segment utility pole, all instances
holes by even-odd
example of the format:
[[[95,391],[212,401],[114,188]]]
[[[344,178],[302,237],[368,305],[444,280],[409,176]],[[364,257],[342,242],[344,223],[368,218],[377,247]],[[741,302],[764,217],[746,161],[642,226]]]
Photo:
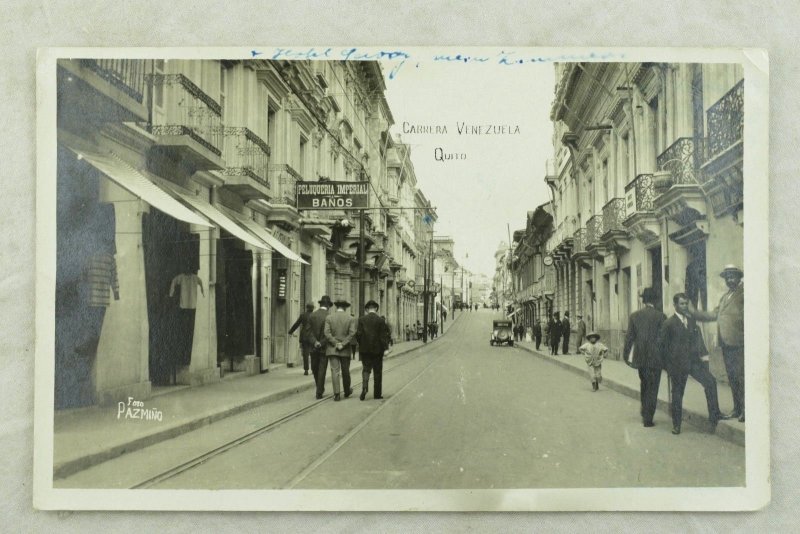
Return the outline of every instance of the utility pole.
[[[365,209],[359,209],[359,243],[358,247],[359,253],[358,261],[359,265],[359,285],[358,289],[359,293],[358,312],[357,316],[360,317],[365,313],[364,309],[365,287],[365,281],[364,277],[365,267]],[[362,173],[361,177],[363,182],[364,174]]]

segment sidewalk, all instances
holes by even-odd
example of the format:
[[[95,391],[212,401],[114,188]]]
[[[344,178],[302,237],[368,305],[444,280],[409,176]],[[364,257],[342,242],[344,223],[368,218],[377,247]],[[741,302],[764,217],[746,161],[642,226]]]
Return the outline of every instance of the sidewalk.
[[[118,406],[94,406],[71,411],[56,412],[54,419],[53,471],[55,478],[63,478],[126,453],[141,449],[270,402],[274,402],[303,391],[311,391],[314,387],[313,375],[306,376],[301,366],[288,368],[282,367],[260,375],[229,378],[213,384],[193,387],[179,387],[173,392],[164,393],[142,401],[140,408],[151,416],[160,413],[161,419],[126,419],[124,413],[118,418]],[[395,343],[388,359],[406,354],[425,346],[421,340]],[[360,378],[361,361],[351,361],[350,371],[357,382]],[[444,328],[445,333],[454,322],[449,316]],[[330,370],[327,375],[330,382]]]
[[[614,360],[603,361],[602,372],[603,380],[601,386],[624,394],[639,401],[640,396],[640,385],[638,373],[623,362]],[[704,392],[702,386],[690,377],[687,383],[683,400],[683,422],[691,424],[704,430],[708,429],[708,411]],[[566,355],[550,356],[543,345],[536,351],[534,342],[515,342],[515,345],[563,368],[585,377],[588,389],[589,385],[587,366],[582,356],[574,354]],[[719,421],[715,434],[721,438],[741,446],[745,446],[745,424],[735,420]],[[668,395],[668,375],[663,371],[658,398],[658,410],[666,414],[668,419],[661,424],[669,424],[670,410]],[[727,384],[717,383],[720,410],[724,413],[730,413],[733,408],[731,390]]]

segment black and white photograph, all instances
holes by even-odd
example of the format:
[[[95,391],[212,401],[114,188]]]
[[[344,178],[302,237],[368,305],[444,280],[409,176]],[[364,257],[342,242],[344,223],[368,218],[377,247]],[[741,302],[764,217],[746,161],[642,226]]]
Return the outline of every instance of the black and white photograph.
[[[34,504],[37,508],[67,510],[384,510],[479,511],[584,510],[741,511],[762,508],[770,499],[767,159],[768,59],[764,50],[610,48],[257,46],[201,49],[52,48],[40,50],[37,67],[37,316]]]

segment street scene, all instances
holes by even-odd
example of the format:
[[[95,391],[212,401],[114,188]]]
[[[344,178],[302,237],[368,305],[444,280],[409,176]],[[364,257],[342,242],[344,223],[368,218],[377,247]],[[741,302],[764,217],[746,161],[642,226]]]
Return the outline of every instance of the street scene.
[[[243,59],[58,59],[53,233],[55,238],[53,384],[53,487],[64,489],[286,489],[730,488],[746,486],[745,369],[744,330],[744,70],[740,64],[517,60],[524,67],[488,72],[489,58],[454,55],[414,64],[403,50],[370,56],[351,50],[334,60],[329,49],[278,49],[274,54]],[[510,54],[501,51],[496,63],[509,66]]]
[[[744,448],[724,437],[709,435],[702,426],[688,428],[679,439],[670,434],[669,414],[660,410],[652,430],[640,425],[637,397],[604,387],[594,395],[585,374],[554,365],[528,341],[513,347],[490,347],[491,322],[496,313],[482,308],[476,312],[460,312],[443,337],[386,361],[382,400],[349,398],[337,403],[330,396],[315,404],[311,378],[294,369],[281,386],[303,390],[288,396],[84,470],[55,482],[58,487],[184,489],[415,489],[709,486],[735,486],[744,484]],[[690,383],[685,407],[699,416],[704,410],[701,387]],[[268,425],[269,430],[231,448],[223,447],[234,438]],[[636,372],[620,364],[619,386],[636,378]],[[95,438],[115,430],[113,425],[99,422],[91,432]],[[169,405],[166,398],[153,400],[165,413]],[[310,405],[314,407],[290,419],[286,417]],[[242,380],[264,382],[267,377],[251,377]]]

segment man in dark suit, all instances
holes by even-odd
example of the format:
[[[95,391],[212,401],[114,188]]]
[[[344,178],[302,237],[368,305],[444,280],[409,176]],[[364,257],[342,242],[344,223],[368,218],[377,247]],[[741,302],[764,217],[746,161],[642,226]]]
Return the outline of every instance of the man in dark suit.
[[[540,319],[536,319],[533,328],[533,336],[535,340],[535,344],[536,350],[539,350],[542,338],[542,328]]]
[[[384,319],[376,314],[380,306],[373,300],[369,300],[365,306],[366,314],[359,319],[356,331],[356,336],[359,345],[362,364],[362,389],[360,400],[364,400],[368,391],[368,386],[371,373],[374,369],[374,399],[382,399],[382,374],[383,358],[389,349],[389,329]]]
[[[691,309],[691,316],[700,321],[717,321],[718,329],[718,342],[721,348],[728,378],[732,393],[734,408],[728,418],[737,418],[741,422],[745,422],[744,344],[744,302],[743,271],[734,265],[730,264],[725,266],[720,275],[724,279],[729,291],[721,297],[718,307],[712,313]]]
[[[569,319],[569,311],[565,311],[563,320],[562,321],[562,337],[563,335],[562,353],[565,355],[569,354],[569,347],[570,333],[571,325]]]
[[[329,296],[325,295],[320,299],[319,303],[320,307],[310,314],[308,321],[308,338],[312,348],[311,353],[311,365],[316,385],[316,398],[321,399],[324,392],[324,387],[327,368],[327,357],[325,356],[326,344],[324,332],[325,321],[328,314],[328,310],[333,304]]]
[[[707,353],[699,328],[695,320],[689,316],[689,299],[685,293],[677,293],[673,298],[675,314],[663,323],[660,329],[659,340],[664,365],[669,375],[672,391],[672,402],[671,406],[673,425],[672,434],[680,434],[682,417],[682,400],[688,376],[693,376],[703,387],[706,395],[711,431],[715,429],[719,420],[724,418],[720,412],[718,402],[716,381],[702,361],[701,356]]]
[[[334,401],[340,401],[340,377],[343,383],[345,397],[349,397],[353,393],[350,386],[351,380],[349,370],[351,358],[351,345],[356,333],[356,320],[346,311],[350,306],[349,302],[341,299],[334,302],[336,310],[328,314],[325,320],[324,333],[327,344],[326,355],[331,367],[334,396]]]
[[[630,315],[623,353],[626,363],[637,369],[640,379],[640,389],[641,415],[645,428],[654,426],[653,420],[656,408],[663,364],[657,344],[660,329],[662,324],[666,319],[665,315],[654,307],[657,297],[655,291],[648,287],[643,290],[641,296],[644,307]],[[629,358],[633,349],[632,359]]]
[[[558,355],[559,344],[562,333],[562,324],[559,311],[553,314],[552,322],[549,328],[549,339],[551,351],[551,355]]]
[[[301,314],[289,330],[288,332],[291,336],[300,327],[300,343],[304,369],[304,375],[308,375],[310,354],[313,346],[310,342],[310,338],[308,334],[309,326],[308,319],[315,309],[311,302],[306,305],[306,311]]]

